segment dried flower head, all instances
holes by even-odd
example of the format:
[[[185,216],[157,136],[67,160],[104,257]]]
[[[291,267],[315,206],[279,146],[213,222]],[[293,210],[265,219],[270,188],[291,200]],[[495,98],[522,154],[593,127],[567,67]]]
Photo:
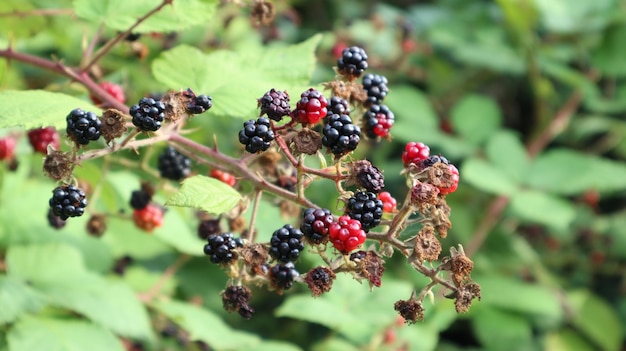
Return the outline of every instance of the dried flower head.
[[[243,259],[245,266],[250,267],[251,271],[256,272],[260,270],[256,269],[260,267],[267,262],[269,253],[268,252],[268,248],[264,245],[259,243],[255,243],[250,245],[245,245],[240,251],[241,256]]]
[[[305,129],[300,130],[297,134],[293,139],[293,145],[296,154],[302,154],[313,155],[322,148],[322,139],[321,135],[317,132],[307,128],[303,128]]]
[[[48,148],[48,153],[44,159],[43,168],[43,173],[50,178],[56,181],[67,179],[72,175],[73,171],[75,165],[69,153],[65,153],[60,151],[54,150],[50,145]]]
[[[460,287],[456,293],[455,308],[458,313],[463,313],[468,311],[471,306],[473,299],[477,297],[480,302],[481,296],[481,289],[479,285],[475,282],[471,282],[461,287]]]
[[[347,180],[346,185],[356,184],[360,187],[365,189],[371,192],[378,193],[384,189],[384,177],[382,172],[368,160],[361,160],[350,163],[351,172],[350,173],[351,177]]]
[[[413,296],[408,300],[400,300],[394,303],[394,308],[405,321],[405,323],[409,324],[413,324],[420,320],[424,320],[424,309],[421,301],[416,300]]]
[[[458,184],[458,180],[454,174],[450,170],[449,166],[442,162],[438,162],[432,166],[427,169],[428,182],[438,188],[450,188]]]
[[[450,268],[452,275],[452,279],[456,286],[460,287],[465,279],[470,279],[470,275],[474,264],[472,260],[468,257],[465,254],[462,247],[459,244],[459,251],[453,247],[450,249],[451,253]]]
[[[274,4],[271,2],[263,0],[254,0],[253,7],[250,16],[252,21],[254,25],[268,25],[272,23],[274,19],[275,15],[275,11]]]
[[[419,261],[433,261],[437,260],[440,254],[442,249],[439,240],[435,237],[434,232],[434,227],[429,225],[425,225],[420,231],[417,236],[415,240],[414,250],[414,254]]]
[[[357,267],[356,272],[360,278],[364,278],[368,280],[371,288],[373,286],[380,287],[382,284],[382,276],[385,270],[384,262],[380,256],[374,251],[358,251],[350,255],[350,260],[356,263]]]
[[[412,187],[411,192],[411,205],[415,207],[419,212],[422,212],[437,204],[439,191],[437,187],[433,185],[428,183],[423,183],[416,180],[416,184]]]
[[[244,286],[237,286],[231,285],[226,288],[222,293],[222,300],[224,309],[229,312],[238,312],[243,318],[247,319],[251,318],[252,314],[255,311],[248,304],[251,297],[251,291],[248,287]]]
[[[313,297],[317,297],[325,292],[329,292],[331,290],[333,282],[336,277],[335,273],[331,269],[321,266],[312,269],[308,272],[306,276],[305,281],[311,291]]]
[[[106,230],[107,226],[107,216],[100,214],[95,214],[90,217],[86,225],[87,232],[92,236],[97,237],[102,236]]]
[[[101,134],[108,144],[113,140],[122,136],[127,129],[125,123],[125,119],[126,115],[122,112],[118,110],[114,109],[106,109],[100,118],[101,120]]]

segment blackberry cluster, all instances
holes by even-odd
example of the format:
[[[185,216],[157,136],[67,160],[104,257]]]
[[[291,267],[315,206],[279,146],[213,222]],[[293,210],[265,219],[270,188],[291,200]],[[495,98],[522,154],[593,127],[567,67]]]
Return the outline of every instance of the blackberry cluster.
[[[359,191],[352,197],[348,201],[346,209],[346,213],[350,218],[358,220],[362,224],[362,228],[366,233],[372,228],[377,226],[380,222],[383,212],[383,204],[381,200],[377,198],[376,194],[369,192]]]
[[[347,100],[338,96],[332,96],[327,107],[328,113],[327,115],[329,116],[333,114],[344,115],[349,115],[350,113],[349,106]]]
[[[357,169],[354,176],[359,185],[364,188],[369,192],[378,193],[385,188],[384,181],[384,177],[381,171],[370,163],[371,164],[365,164]]]
[[[370,138],[382,137],[386,137],[394,123],[395,117],[391,110],[385,105],[374,104],[370,106],[369,110],[364,113],[363,118],[364,127],[366,135]]]
[[[204,254],[207,255],[212,263],[228,263],[237,258],[237,254],[233,250],[238,247],[242,247],[243,243],[240,238],[234,238],[233,233],[223,233],[219,234],[213,234],[207,237],[208,243],[204,247]]]
[[[361,48],[356,46],[352,46],[343,50],[341,59],[339,57],[337,64],[339,73],[340,73],[350,78],[358,78],[368,67],[368,62],[367,64],[368,57],[365,51]]]
[[[92,141],[98,140],[101,135],[101,122],[95,113],[86,111],[79,108],[73,110],[67,115],[66,120],[67,124],[66,131],[70,139],[80,145],[85,145]]]
[[[130,108],[130,114],[132,118],[132,122],[140,131],[156,131],[161,127],[165,117],[165,105],[162,101],[144,97],[138,103]]]
[[[84,191],[72,185],[68,185],[66,186],[62,186],[56,187],[53,191],[53,195],[48,202],[53,214],[63,220],[66,220],[70,217],[76,217],[84,215],[84,209],[87,205],[87,200]]]
[[[389,90],[387,86],[388,82],[387,78],[384,76],[376,74],[366,74],[362,80],[363,87],[367,94],[367,99],[365,102],[366,105],[376,104],[380,104],[384,99],[388,93]]]
[[[299,272],[295,268],[293,262],[289,262],[285,263],[280,263],[275,265],[271,267],[270,272],[270,277],[273,284],[276,288],[281,289],[287,289],[291,288],[295,279],[299,276]]]
[[[131,193],[131,197],[129,203],[132,209],[140,210],[146,208],[150,202],[151,200],[151,195],[145,191],[143,190],[136,190]]]
[[[161,177],[172,180],[178,181],[188,176],[191,171],[191,160],[187,157],[176,150],[169,145],[158,158],[158,167]]]
[[[355,150],[360,140],[361,132],[359,127],[353,124],[351,118],[347,115],[342,115],[334,114],[329,116],[323,128],[323,133],[322,144],[331,150],[331,152],[336,155],[342,155],[348,152]]]
[[[333,222],[333,217],[329,209],[320,208],[322,209],[308,208],[303,212],[303,220],[300,229],[305,237],[311,242],[315,244],[321,244],[328,240],[328,231],[329,227]]]
[[[205,112],[209,110],[212,106],[212,97],[205,95],[197,95],[194,100],[187,105],[187,110],[192,114],[200,114]]]
[[[265,114],[271,119],[276,121],[280,121],[283,117],[291,114],[290,103],[290,97],[286,91],[278,91],[273,88],[271,90],[265,93],[262,97],[258,99],[258,107],[260,107],[260,116]]]
[[[246,152],[255,153],[266,150],[270,147],[270,143],[274,140],[274,133],[270,127],[270,119],[262,117],[255,120],[249,120],[244,122],[243,129],[240,130],[239,135],[239,142],[245,146]]]
[[[270,245],[269,254],[275,259],[282,262],[288,262],[297,260],[301,252],[305,248],[302,242],[303,234],[300,229],[296,228],[289,224],[285,224],[281,229],[275,230],[270,240]]]

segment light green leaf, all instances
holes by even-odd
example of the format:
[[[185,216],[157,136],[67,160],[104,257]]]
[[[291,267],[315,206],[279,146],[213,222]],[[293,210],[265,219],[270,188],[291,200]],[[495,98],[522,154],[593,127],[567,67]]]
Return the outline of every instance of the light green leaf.
[[[561,230],[567,229],[576,217],[576,211],[571,203],[560,198],[546,193],[529,190],[516,193],[511,197],[510,208],[515,214],[526,220],[533,222],[538,223]]]
[[[567,329],[563,329],[551,333],[546,336],[545,346],[545,350],[558,351],[592,351],[596,350],[580,333]]]
[[[622,344],[623,330],[619,319],[612,306],[598,297],[587,291],[576,291],[567,295],[568,306],[573,310],[573,316],[572,324],[589,339],[593,341],[602,351],[610,351],[619,350]]]
[[[312,351],[357,351],[361,350],[361,349],[353,345],[344,339],[337,337],[332,337],[315,344],[312,348]]]
[[[302,351],[302,349],[290,343],[278,341],[273,341],[269,340],[267,341],[262,341],[259,345],[255,346],[254,350],[257,351]]]
[[[458,102],[453,108],[451,112],[451,121],[456,132],[457,132],[473,144],[480,144],[492,135],[500,127],[502,118],[501,112],[496,102],[492,99],[484,96],[476,95],[467,95]]]
[[[522,351],[532,349],[532,329],[528,319],[521,315],[501,310],[501,309],[487,307],[478,309],[472,316],[472,324],[475,334],[482,345],[487,349],[495,350],[504,349],[513,351],[517,350]]]
[[[608,24],[613,12],[617,10],[615,6],[617,2],[613,0],[583,1],[572,2],[567,0],[534,0],[535,5],[540,15],[543,25],[550,31],[560,33],[587,32],[599,30]]]
[[[253,350],[261,341],[255,336],[248,333],[237,331],[231,328],[217,315],[199,306],[171,300],[172,301],[161,301],[154,304],[154,308],[165,315],[189,333],[190,340],[202,340],[218,350],[246,349]]]
[[[234,189],[228,185],[214,178],[201,175],[197,175],[184,180],[181,187],[178,192],[173,195],[167,200],[166,205],[170,206],[189,207],[203,210],[212,214],[220,214],[231,210],[238,202],[242,196]]]
[[[218,115],[248,119],[258,115],[256,100],[271,88],[287,91],[294,98],[309,87],[316,61],[315,49],[323,36],[316,35],[301,43],[283,47],[270,46],[266,47],[246,46],[237,51],[218,50],[206,55],[194,47],[182,45],[166,52],[153,62],[152,70],[156,79],[168,87],[176,90],[191,87],[195,92],[211,95],[214,103],[210,113]]]
[[[425,94],[415,87],[406,85],[397,85],[392,87],[390,93],[385,99],[385,103],[394,114],[396,118],[396,122],[402,122],[402,126],[410,126],[409,130],[415,137],[419,138],[421,134],[427,131],[438,129],[438,118],[430,102]],[[396,125],[391,130],[393,134],[401,129]]]
[[[6,261],[7,265],[7,271],[10,276],[16,277],[36,283],[44,284],[49,283],[53,284],[68,281],[78,281],[89,274],[85,268],[84,260],[78,250],[67,245],[59,244],[46,244],[44,245],[16,246],[10,247],[7,253]]]
[[[622,77],[626,75],[626,70],[621,59],[626,55],[626,48],[622,44],[626,39],[626,25],[613,27],[608,29],[602,37],[602,43],[598,49],[593,53],[592,58],[593,65],[599,69],[604,75],[619,77]]]
[[[517,185],[514,181],[511,176],[507,174],[502,170],[495,166],[481,159],[475,158],[470,158],[464,162],[460,171],[460,181],[466,182],[479,189],[489,193],[501,195],[510,195],[516,193],[518,190]]]
[[[157,238],[170,245],[180,252],[197,256],[203,256],[202,247],[206,242],[199,239],[195,231],[192,231],[190,225],[191,219],[184,216],[190,212],[183,213],[182,208],[172,208],[165,213],[164,222],[163,226],[155,229],[153,235]],[[218,195],[209,199],[219,199]],[[225,202],[224,207],[231,206]],[[230,191],[235,191],[230,187],[228,187]]]
[[[495,132],[488,140],[485,150],[487,157],[491,162],[495,166],[500,170],[504,171],[511,178],[518,182],[524,179],[530,163],[526,150],[520,141],[519,136],[511,131],[505,130]]]
[[[140,18],[159,5],[162,0],[135,0],[131,1],[121,0],[102,0],[98,1],[82,0],[74,0],[74,9],[79,17],[92,22],[102,22],[110,28],[118,30],[126,30]],[[209,21],[212,17],[218,1],[208,0],[177,0],[166,6],[138,26],[133,32],[137,33],[177,31]]]
[[[15,127],[33,128],[44,126],[53,126],[57,128],[64,128],[66,124],[65,118],[72,109],[79,108],[97,113],[101,111],[90,103],[62,93],[57,93],[40,90],[32,90],[22,91],[6,90],[0,92],[0,128]]]
[[[24,317],[18,321],[8,333],[8,342],[10,351],[29,351],[45,349],[47,351],[75,351],[79,350],[102,351],[124,351],[125,349],[117,337],[111,332],[103,328],[87,322],[81,321],[59,320],[47,318]]]
[[[44,297],[18,279],[14,279],[10,277],[0,276],[0,306],[3,306],[0,310],[0,324],[12,322],[23,314],[29,312],[36,312],[45,305]]]

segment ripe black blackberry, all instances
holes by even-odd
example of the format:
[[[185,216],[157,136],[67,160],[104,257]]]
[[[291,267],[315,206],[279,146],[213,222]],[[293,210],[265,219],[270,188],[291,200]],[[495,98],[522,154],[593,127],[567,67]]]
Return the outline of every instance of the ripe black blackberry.
[[[209,110],[212,106],[212,97],[205,95],[197,95],[187,106],[187,110],[192,114],[200,114],[205,112]]]
[[[381,75],[368,73],[364,76],[362,80],[363,89],[366,91],[368,97],[365,102],[366,106],[373,104],[380,104],[384,99],[388,93],[389,90],[387,86],[388,82],[387,78]]]
[[[329,148],[332,153],[339,156],[356,149],[360,140],[361,132],[359,127],[353,124],[351,118],[347,115],[342,115],[334,114],[328,117],[323,128],[323,133],[322,144],[328,148]]]
[[[328,111],[327,115],[329,116],[333,114],[344,115],[349,115],[350,113],[349,106],[347,100],[338,96],[332,96],[329,101],[329,103],[327,107]]]
[[[358,78],[368,67],[368,62],[367,64],[368,57],[365,51],[361,48],[357,46],[353,46],[343,50],[341,59],[339,57],[337,64],[339,73],[351,79]]]
[[[162,101],[144,97],[138,103],[130,108],[130,114],[132,118],[132,122],[140,131],[156,131],[161,127],[165,117],[165,105]]]
[[[295,268],[293,262],[288,262],[286,263],[280,263],[275,265],[271,267],[270,272],[270,278],[273,286],[280,290],[286,290],[292,287],[294,280],[299,276],[299,272]]]
[[[328,229],[330,225],[334,220],[330,210],[322,208],[321,209],[309,208],[304,211],[302,223],[300,229],[305,237],[313,244],[320,244],[328,241]]]
[[[150,194],[143,190],[136,190],[131,193],[131,197],[129,203],[131,207],[132,208],[138,210],[144,209],[150,202],[152,198]]]
[[[70,217],[76,217],[84,215],[84,209],[87,205],[87,200],[84,191],[72,185],[58,186],[52,191],[53,195],[49,201],[49,205],[52,210],[52,213],[63,220],[66,220]]]
[[[49,208],[47,215],[47,219],[49,224],[52,228],[59,229],[63,228],[66,225],[67,221],[54,214],[52,208]]]
[[[197,230],[197,234],[200,239],[205,240],[211,235],[221,233],[220,219],[206,219],[199,222]]]
[[[158,158],[158,167],[161,177],[172,180],[178,181],[188,176],[191,170],[191,160],[187,157],[176,150],[169,145]]]
[[[222,263],[226,264],[238,258],[238,256],[233,250],[238,247],[242,247],[243,243],[240,238],[234,238],[233,233],[222,233],[220,234],[212,234],[207,239],[208,243],[204,247],[204,254],[207,255],[212,263]]]
[[[377,226],[380,222],[383,212],[383,204],[381,200],[377,198],[376,194],[370,192],[360,191],[355,193],[355,195],[348,200],[346,208],[346,214],[352,218],[357,220],[362,224],[362,228],[366,233],[372,228]]]
[[[363,115],[363,123],[366,135],[370,138],[385,137],[389,135],[389,132],[395,121],[395,117],[392,111],[385,105],[373,104],[369,108]]]
[[[449,165],[449,160],[443,156],[439,155],[431,155],[426,159],[420,162],[419,162],[418,166],[420,170],[426,169],[426,168],[430,167],[439,162]]]
[[[92,141],[97,140],[101,135],[101,122],[95,113],[87,111],[78,108],[73,110],[67,115],[66,120],[67,123],[66,130],[68,137],[79,145],[85,145]]]
[[[278,91],[273,88],[264,94],[261,98],[257,99],[258,103],[258,107],[260,107],[260,116],[265,114],[271,119],[276,121],[280,121],[283,117],[291,114],[290,103],[289,105],[290,97],[286,91]]]
[[[270,240],[270,245],[269,254],[275,259],[282,262],[288,262],[297,260],[302,250],[304,250],[304,246],[302,242],[303,234],[300,229],[296,228],[289,224],[285,224],[281,229],[275,230]]]
[[[274,133],[270,127],[270,119],[263,117],[256,119],[256,121],[250,120],[244,122],[243,129],[240,130],[239,135],[239,142],[245,146],[246,152],[255,153],[267,150],[270,146],[270,142],[274,140]]]
[[[385,186],[384,183],[384,177],[381,171],[375,166],[368,162],[363,162],[359,167],[355,167],[354,174],[355,179],[359,186],[364,188],[370,192],[377,193],[383,190]]]

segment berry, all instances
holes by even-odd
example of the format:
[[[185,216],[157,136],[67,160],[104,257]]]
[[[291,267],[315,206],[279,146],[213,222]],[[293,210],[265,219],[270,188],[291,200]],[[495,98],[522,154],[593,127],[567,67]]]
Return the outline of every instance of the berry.
[[[234,186],[236,182],[236,180],[235,176],[230,173],[220,170],[216,169],[212,169],[210,172],[210,177],[212,177],[221,181],[226,184],[231,185],[229,186]]]
[[[104,81],[97,84],[109,94],[116,100],[123,104],[126,102],[125,94],[121,86],[117,84],[108,81]],[[100,98],[90,93],[90,97],[94,104],[99,105],[103,103]]]
[[[356,46],[352,46],[343,50],[341,58],[338,59],[337,64],[338,68],[338,72],[350,78],[358,78],[368,67],[367,61],[368,57],[365,51],[361,48]]]
[[[378,194],[378,199],[382,201],[383,205],[383,212],[391,213],[395,211],[397,205],[397,201],[394,197],[393,198],[389,192],[382,192]]]
[[[52,210],[52,213],[63,220],[66,220],[70,217],[76,217],[84,215],[84,209],[87,205],[87,200],[84,191],[72,185],[58,186],[52,191],[53,195],[49,201],[49,205]]]
[[[256,121],[250,120],[244,122],[243,127],[239,133],[239,140],[241,144],[245,145],[246,152],[255,153],[266,150],[270,147],[270,143],[274,140],[274,133],[271,129],[269,118],[260,117]]]
[[[52,208],[49,208],[47,215],[47,219],[49,224],[52,228],[59,229],[63,228],[66,224],[67,222],[54,214]]]
[[[220,219],[206,219],[199,222],[197,230],[197,234],[200,239],[205,240],[211,235],[221,233]]]
[[[452,175],[452,179],[454,183],[452,186],[448,187],[438,187],[439,191],[440,194],[445,195],[456,191],[458,187],[459,178],[459,172],[457,168],[452,164],[448,164],[448,166],[449,170]]]
[[[33,129],[29,130],[27,134],[29,141],[35,152],[41,153],[45,155],[47,154],[47,148],[50,144],[54,149],[58,150],[60,147],[60,138],[59,134],[54,127],[46,127],[42,128]]]
[[[338,96],[332,96],[327,107],[328,113],[327,111],[327,116],[334,114],[343,115],[349,115],[350,113],[349,106],[347,100]]]
[[[14,157],[15,148],[17,143],[15,138],[9,136],[4,138],[0,139],[0,160],[12,160]]]
[[[194,98],[194,100],[187,105],[187,110],[192,114],[200,114],[205,112],[209,110],[212,106],[212,97],[205,95],[199,95]]]
[[[420,170],[422,170],[432,166],[439,162],[443,163],[447,165],[449,164],[449,161],[444,157],[440,155],[431,155],[426,159],[421,161],[418,165]]]
[[[375,193],[367,192],[359,191],[347,201],[346,214],[352,218],[357,220],[362,224],[362,228],[366,233],[370,229],[377,226],[380,222],[383,210],[383,204],[381,200],[377,198]]]
[[[327,120],[323,128],[323,133],[322,144],[331,150],[331,152],[336,155],[341,155],[356,149],[360,140],[361,133],[360,128],[352,123],[352,121],[348,115],[344,115],[332,114]]]
[[[66,120],[67,124],[66,131],[70,139],[71,139],[78,144],[85,145],[92,141],[97,140],[101,135],[100,128],[101,130],[101,122],[98,118],[95,113],[82,110],[78,108],[73,110],[67,115]]]
[[[371,138],[384,137],[388,136],[390,130],[394,123],[395,116],[386,105],[372,104],[368,111],[364,113],[363,118],[366,135]]]
[[[133,220],[136,226],[141,229],[147,232],[150,232],[156,228],[162,226],[163,222],[163,216],[164,212],[161,207],[153,204],[148,204],[145,208],[141,209],[137,209],[133,210]]]
[[[130,203],[129,201],[131,208],[138,210],[144,209],[150,202],[152,197],[150,194],[143,190],[136,190],[131,193]]]
[[[286,263],[280,263],[275,265],[271,267],[270,271],[270,275],[273,285],[279,289],[287,289],[291,288],[295,279],[299,276],[299,272],[295,268],[293,262],[288,262]]]
[[[405,149],[402,154],[402,159],[405,167],[412,163],[415,164],[419,164],[419,162],[425,160],[429,157],[430,149],[428,146],[421,142],[410,142],[405,145]]]
[[[329,226],[329,238],[335,248],[343,254],[347,254],[360,246],[365,242],[366,236],[365,231],[362,229],[361,224],[358,220],[352,219],[348,216],[345,215],[340,217],[337,222],[333,223]]]
[[[309,208],[304,211],[302,223],[300,229],[305,237],[311,242],[315,244],[321,244],[328,240],[328,233],[329,227],[333,222],[333,217],[330,210],[322,208],[322,209]]]
[[[375,74],[366,74],[362,80],[363,87],[366,92],[368,97],[365,103],[366,105],[373,104],[379,104],[383,101],[389,91],[387,86],[388,82],[386,77],[381,75]]]
[[[140,131],[156,131],[161,127],[165,117],[164,110],[165,112],[165,105],[162,101],[143,97],[138,103],[130,108],[130,114],[132,117],[132,122]]]
[[[191,160],[187,157],[176,150],[169,145],[158,158],[158,167],[161,177],[172,180],[178,181],[188,176],[191,171]]]
[[[207,255],[212,263],[222,263],[226,264],[238,258],[237,253],[233,251],[235,248],[244,246],[240,238],[235,239],[232,233],[225,233],[208,235],[207,242],[204,247],[204,254]]]
[[[261,98],[257,99],[258,103],[258,107],[260,107],[260,115],[258,116],[263,116],[265,114],[271,119],[276,121],[280,121],[283,117],[291,114],[290,104],[289,106],[290,97],[286,91],[278,91],[273,88],[264,94]]]
[[[296,261],[304,247],[302,242],[303,234],[300,229],[296,228],[289,224],[285,224],[281,229],[275,230],[270,240],[270,245],[269,254],[275,259],[282,262]]]
[[[376,193],[380,192],[385,186],[384,183],[384,177],[381,171],[376,167],[367,161],[358,161],[356,166],[354,170],[354,176],[359,186],[363,187],[368,191]]]
[[[327,109],[328,101],[319,91],[313,88],[310,88],[302,93],[300,99],[297,103],[296,108],[293,112],[294,118],[302,124],[316,124],[327,115],[328,110]]]

